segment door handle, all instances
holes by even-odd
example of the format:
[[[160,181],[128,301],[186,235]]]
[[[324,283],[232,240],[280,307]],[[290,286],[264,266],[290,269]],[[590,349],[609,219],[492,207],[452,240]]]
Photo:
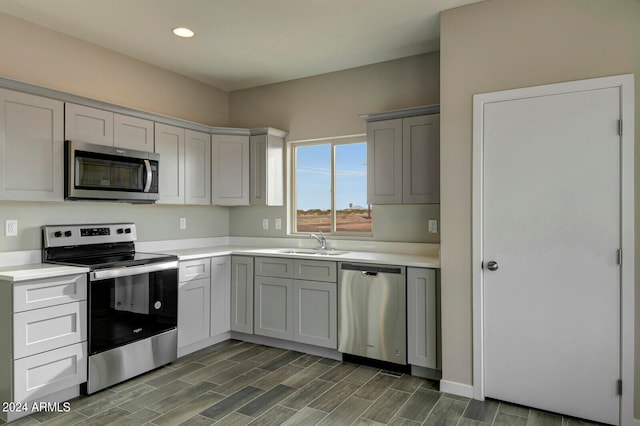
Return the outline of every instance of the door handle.
[[[490,271],[497,271],[499,267],[497,262],[495,261],[491,261],[487,262],[487,269]]]

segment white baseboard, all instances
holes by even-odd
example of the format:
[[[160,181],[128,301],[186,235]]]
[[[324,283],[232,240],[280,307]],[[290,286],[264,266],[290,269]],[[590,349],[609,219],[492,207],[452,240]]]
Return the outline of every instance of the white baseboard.
[[[474,393],[473,390],[473,386],[445,380],[440,380],[440,391],[452,394],[469,398],[473,398]]]

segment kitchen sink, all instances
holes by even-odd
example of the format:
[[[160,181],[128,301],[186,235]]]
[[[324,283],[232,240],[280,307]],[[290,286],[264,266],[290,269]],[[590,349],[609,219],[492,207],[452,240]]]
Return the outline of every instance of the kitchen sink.
[[[289,249],[283,249],[278,252],[286,254],[313,255],[324,256],[332,256],[341,255],[349,253],[348,251],[343,251],[331,249],[314,249],[294,248]]]

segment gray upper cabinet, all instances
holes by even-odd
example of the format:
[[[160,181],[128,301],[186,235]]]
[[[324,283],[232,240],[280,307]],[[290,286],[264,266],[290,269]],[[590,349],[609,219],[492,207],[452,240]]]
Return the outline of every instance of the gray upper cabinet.
[[[117,147],[149,152],[154,152],[154,122],[152,121],[115,113],[114,116],[114,138],[113,145]]]
[[[185,145],[185,130],[181,128],[160,123],[155,123],[155,152],[161,154],[160,161],[159,186],[160,196],[158,203],[173,204],[184,204],[185,200],[184,182],[185,176],[184,167]]]
[[[274,129],[266,129],[264,133],[257,133],[252,135],[250,139],[250,204],[255,205],[278,206],[284,205],[284,138],[287,133]]]
[[[239,135],[227,135],[213,134],[211,138],[212,151],[211,174],[212,204],[224,206],[236,206],[249,205],[249,136]]]
[[[155,152],[160,154],[160,180],[159,184],[160,196],[158,203],[173,204],[199,204],[209,205],[211,200],[210,182],[211,164],[211,143],[209,134],[155,122]]]
[[[200,204],[207,205],[211,204],[211,139],[209,134],[186,129],[185,134],[185,204]]]
[[[367,162],[368,166],[367,181],[367,196],[369,204],[402,204],[402,164],[402,119],[397,119],[367,123]]]
[[[425,107],[420,109],[407,110],[363,117],[367,120],[367,161],[368,165],[367,186],[369,204],[428,204],[439,203],[440,194],[439,189],[439,113],[415,115],[416,110],[433,112],[434,107]],[[402,113],[412,115],[408,117],[400,117]],[[380,119],[386,115],[394,118]]]
[[[112,112],[106,111],[99,109],[71,103],[65,103],[65,139],[109,146],[113,146],[113,132],[114,128],[113,123],[114,118]]]
[[[403,159],[403,181],[402,201],[406,204],[416,204],[420,203],[435,204],[440,202],[439,132],[439,114],[432,114],[423,116],[411,117],[403,119],[402,145]]]
[[[63,132],[64,106],[63,102],[42,97],[4,89],[0,89],[0,162],[0,200],[48,201],[61,201],[63,197],[63,180],[64,136]]]
[[[150,152],[154,152],[154,125],[153,121],[138,118],[96,108],[70,103],[65,103],[65,139],[71,140]]]

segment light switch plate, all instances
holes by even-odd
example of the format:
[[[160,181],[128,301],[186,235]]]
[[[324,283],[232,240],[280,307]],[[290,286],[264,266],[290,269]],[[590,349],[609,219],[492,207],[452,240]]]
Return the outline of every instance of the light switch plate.
[[[185,230],[187,227],[187,222],[186,218],[180,218],[179,225],[179,226],[181,230]]]
[[[438,221],[434,219],[430,219],[432,220],[428,220],[428,232],[431,233],[438,233]]]
[[[269,219],[267,218],[263,218],[262,221],[262,226],[263,230],[268,230],[269,228]]]
[[[276,218],[274,224],[275,222],[274,226],[276,230],[281,230],[282,228],[282,222],[281,218]]]
[[[17,236],[18,234],[18,221],[16,220],[5,220],[5,236]]]

